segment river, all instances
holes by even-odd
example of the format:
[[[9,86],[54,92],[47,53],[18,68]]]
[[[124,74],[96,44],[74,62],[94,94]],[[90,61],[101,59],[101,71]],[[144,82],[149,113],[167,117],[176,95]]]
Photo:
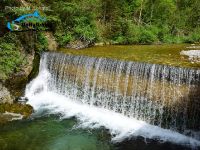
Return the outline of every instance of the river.
[[[142,150],[151,149],[161,150],[196,149],[200,148],[200,141],[199,126],[200,122],[199,103],[200,70],[197,68],[174,67],[166,65],[138,62],[127,60],[119,60],[108,58],[101,58],[84,56],[80,56],[55,52],[47,52],[42,54],[38,76],[26,86],[25,96],[29,98],[28,103],[34,107],[35,112],[29,120],[14,121],[0,127],[0,149],[4,150],[21,150],[25,149],[36,150],[108,150],[131,150],[138,149]]]

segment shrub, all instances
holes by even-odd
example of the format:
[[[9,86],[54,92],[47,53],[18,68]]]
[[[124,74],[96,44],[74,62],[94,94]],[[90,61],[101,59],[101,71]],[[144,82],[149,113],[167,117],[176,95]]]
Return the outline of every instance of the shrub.
[[[24,62],[23,57],[19,51],[17,51],[15,45],[12,43],[4,43],[4,42],[0,44],[0,71],[1,69],[0,75],[0,79],[3,80],[7,79],[8,77],[11,73],[19,71],[20,67],[23,63]]]
[[[113,33],[112,32],[113,36],[111,36],[111,39],[114,39],[114,42],[118,44],[134,44],[139,42],[139,36],[140,28],[136,25],[130,20],[125,20],[122,18],[118,18],[118,19],[115,23],[112,29]]]
[[[46,51],[48,48],[48,43],[47,39],[43,33],[39,33],[37,37],[36,52],[41,53],[42,51]]]
[[[185,40],[185,42],[189,43],[200,42],[200,28],[197,28],[191,33],[190,34]]]
[[[61,45],[62,47],[69,43],[71,40],[72,42],[73,37],[72,37],[71,33],[67,32],[69,33],[65,33],[57,32],[55,34],[56,40],[60,47]]]
[[[139,40],[140,43],[145,44],[150,44],[154,42],[158,41],[156,33],[152,30],[150,29],[152,28],[147,28],[141,27],[140,31],[141,29]]]
[[[131,21],[126,22],[128,23],[127,34],[127,40],[128,44],[134,44],[139,43],[140,28],[140,27],[132,23],[134,22]]]

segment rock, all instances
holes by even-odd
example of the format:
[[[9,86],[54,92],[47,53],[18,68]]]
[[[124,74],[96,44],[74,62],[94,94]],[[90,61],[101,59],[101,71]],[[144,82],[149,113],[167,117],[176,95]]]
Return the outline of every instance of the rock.
[[[0,124],[4,124],[10,121],[19,120],[23,119],[23,115],[14,113],[4,112],[6,113],[0,113]]]
[[[86,41],[76,40],[74,41],[69,43],[66,47],[67,48],[74,49],[78,49],[76,50],[81,49],[82,49],[90,47],[94,45],[95,44],[89,41]]]
[[[58,45],[52,33],[50,32],[46,32],[45,35],[46,39],[47,37],[48,46],[48,50],[51,51],[55,51],[57,49]]]
[[[182,55],[188,56],[190,61],[192,62],[190,63],[200,63],[200,50],[188,50],[186,51],[184,50],[179,53]]]
[[[26,85],[28,81],[29,74],[30,74],[33,68],[33,66],[34,54],[29,54],[26,56],[28,61],[26,65],[22,66],[20,71],[16,73],[15,73],[8,78],[10,79],[7,79],[3,85],[7,88],[12,96],[13,100],[17,98],[15,97],[19,97],[23,95],[25,93],[23,93],[25,89]]]
[[[17,103],[10,104],[8,103],[3,103],[1,104],[0,105],[0,113],[2,114],[6,113],[6,112],[19,114],[23,115],[23,118],[28,118],[33,112],[33,107],[29,105],[25,104],[27,105],[25,105]]]
[[[11,103],[13,102],[12,97],[8,89],[0,82],[0,103],[6,103],[4,102]]]
[[[106,44],[102,42],[99,43],[95,43],[95,46],[104,46]]]
[[[20,97],[18,98],[14,101],[24,105],[25,104],[27,104],[25,103],[29,100],[28,99],[27,97]]]

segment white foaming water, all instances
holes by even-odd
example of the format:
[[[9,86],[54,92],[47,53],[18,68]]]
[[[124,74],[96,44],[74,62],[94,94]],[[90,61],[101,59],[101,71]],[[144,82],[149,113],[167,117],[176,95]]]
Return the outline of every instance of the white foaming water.
[[[173,131],[165,129],[145,123],[144,121],[140,121],[133,118],[131,119],[121,114],[110,111],[106,109],[91,106],[77,102],[71,101],[70,98],[51,92],[42,92],[39,94],[34,95],[36,96],[29,97],[29,103],[34,107],[36,111],[43,109],[47,109],[51,112],[48,112],[52,114],[62,113],[64,118],[76,117],[80,122],[79,128],[98,128],[103,126],[108,129],[113,136],[113,142],[120,142],[129,137],[134,136],[141,136],[145,138],[153,139],[157,139],[163,142],[167,141],[174,143],[189,146],[195,148],[200,147],[200,141],[194,139]]]
[[[133,63],[128,63],[125,78],[125,84],[123,102],[119,101],[119,104],[117,101],[120,97],[119,93],[120,87],[119,83],[120,77],[123,72],[122,70],[126,64],[125,62],[110,62],[106,60],[98,60],[82,57],[64,57],[60,58],[61,55],[53,54],[43,55],[40,64],[40,71],[38,77],[31,82],[27,87],[25,96],[29,98],[29,102],[34,108],[36,112],[47,108],[52,114],[62,113],[63,118],[75,117],[81,122],[79,127],[86,128],[98,128],[102,126],[108,129],[113,136],[113,142],[119,142],[128,137],[135,136],[141,136],[145,138],[158,139],[161,141],[167,141],[184,145],[191,146],[195,148],[200,147],[200,141],[191,137],[186,136],[179,133],[146,123],[149,120],[156,118],[155,112],[157,108],[161,109],[163,108],[152,103],[146,103],[149,105],[143,107],[148,109],[147,117],[144,117],[143,121],[135,119],[135,116],[143,114],[144,113],[137,108],[141,107],[148,100],[142,99],[145,94],[142,94],[138,90],[133,88],[133,95],[141,94],[141,98],[136,100],[137,96],[133,97],[132,102],[128,104],[132,107],[127,108],[126,103],[128,84],[128,79],[131,73],[139,80],[142,73],[145,76],[150,73],[150,77],[147,83],[151,89],[153,85],[155,77],[153,74],[157,73],[161,70],[165,73],[166,67],[162,70],[160,66],[155,71],[155,65],[151,66],[141,64],[137,64],[130,68]],[[102,77],[105,70],[111,70],[115,68],[121,69],[118,73],[115,84],[113,85],[114,93],[112,93],[108,90],[102,92],[101,87],[97,87],[97,74]],[[171,72],[170,77],[175,80],[168,86],[180,84],[180,83],[185,81],[179,79],[185,76],[189,79],[189,83],[194,80],[198,81],[193,78],[194,71],[189,72],[188,76],[186,76],[188,71],[180,69],[180,70],[171,68],[169,72]],[[79,91],[78,84],[79,86],[82,77],[78,76],[79,74],[83,74],[85,81],[83,85],[84,89],[84,92]],[[115,74],[112,72],[101,82],[101,86],[108,85],[109,79]],[[94,73],[94,79],[91,87],[88,76]],[[71,65],[76,65],[78,62],[78,70],[74,71]],[[123,115],[115,112],[115,109],[122,109]],[[133,117],[130,117],[127,113],[126,109],[130,110],[130,114],[133,110]],[[165,90],[164,86],[166,81],[164,81],[165,76],[162,76],[163,90]],[[177,78],[174,74],[174,70],[180,72]],[[150,90],[149,94],[151,98],[154,91]],[[94,106],[94,102],[98,104],[99,103],[98,107]],[[93,68],[97,70],[93,70],[91,64],[94,64]],[[105,64],[111,63],[110,67]],[[113,105],[108,104],[109,100]],[[69,70],[72,74],[67,74]],[[156,103],[159,104],[162,99]],[[174,113],[168,114],[174,116]],[[51,55],[55,56],[51,59]],[[100,94],[96,93],[96,89]],[[114,104],[115,108],[111,108]],[[104,108],[100,105],[106,106]],[[199,75],[198,71],[196,75]],[[137,117],[141,119],[143,117]],[[175,99],[176,95],[174,95]]]

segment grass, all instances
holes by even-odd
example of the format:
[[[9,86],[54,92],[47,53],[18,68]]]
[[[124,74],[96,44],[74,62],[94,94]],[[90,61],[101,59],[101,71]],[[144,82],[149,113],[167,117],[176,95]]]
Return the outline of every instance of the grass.
[[[185,50],[188,45],[184,44],[177,44],[179,45],[173,44],[175,45],[135,45],[123,46],[119,45],[111,46],[97,46],[80,50],[67,49],[63,48],[59,49],[59,51],[69,54],[78,55],[83,55],[93,57],[102,57],[116,59],[130,61],[144,62],[156,64],[164,64],[173,66],[184,67],[200,68],[200,63],[192,63],[189,61],[187,56],[180,55],[181,50]]]

